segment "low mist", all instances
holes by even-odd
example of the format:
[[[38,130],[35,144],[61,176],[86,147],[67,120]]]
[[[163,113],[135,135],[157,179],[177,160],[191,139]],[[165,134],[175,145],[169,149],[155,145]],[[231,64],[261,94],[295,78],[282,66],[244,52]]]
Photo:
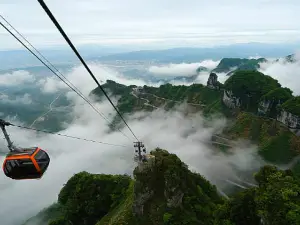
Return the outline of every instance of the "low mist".
[[[200,67],[205,67],[209,70],[213,69],[218,65],[219,61],[208,60],[204,60],[204,61],[197,63],[180,63],[176,64],[172,63],[166,65],[156,66],[152,66],[148,68],[148,71],[153,74],[163,76],[189,76],[197,74],[196,70]]]
[[[300,80],[300,54],[296,52],[294,59],[296,60],[293,62],[288,62],[284,59],[281,59],[277,62],[274,60],[263,63],[260,64],[260,68],[259,71],[267,75],[271,76],[279,81],[283,87],[287,87],[291,89],[294,93],[292,94],[296,95],[300,95],[300,84],[299,86]]]
[[[0,172],[0,212],[1,224],[10,225],[20,224],[57,200],[57,196],[60,190],[70,177],[74,174],[84,170],[93,173],[126,174],[132,175],[132,171],[136,165],[133,160],[134,155],[133,138],[127,128],[123,126],[122,131],[131,138],[129,140],[119,132],[109,132],[107,122],[96,113],[77,96],[70,92],[65,95],[76,105],[70,109],[69,115],[72,119],[71,123],[62,122],[66,129],[58,133],[109,143],[128,146],[122,147],[99,144],[52,135],[44,134],[13,127],[6,128],[15,144],[23,147],[38,146],[47,151],[51,157],[51,161],[48,170],[42,179],[38,180],[15,181],[8,178]],[[125,118],[134,132],[145,145],[148,153],[156,147],[160,147],[178,155],[191,169],[203,175],[213,183],[222,189],[225,185],[223,178],[234,176],[236,172],[235,167],[245,171],[255,169],[260,167],[255,146],[237,147],[233,149],[231,155],[226,155],[215,149],[210,143],[212,134],[221,132],[226,124],[226,118],[217,118],[210,122],[205,121],[200,112],[192,115],[187,118],[180,112],[186,107],[183,103],[174,112],[166,112],[160,109],[153,112],[138,112]],[[85,74],[83,67],[75,67],[67,76],[85,95],[96,86],[89,77],[82,78]],[[139,80],[126,80],[121,74],[111,73],[97,65],[92,65],[90,69],[103,79],[111,79],[124,84],[143,84],[146,82]],[[111,120],[116,115],[112,107],[107,100],[101,103],[95,103],[98,109]],[[57,78],[48,78],[53,80],[53,86],[60,90],[65,89]],[[0,144],[2,151],[7,149],[5,140],[1,139]],[[7,118],[10,122],[21,125],[24,121],[16,121],[12,118]],[[4,156],[0,156],[0,163],[4,161]],[[11,211],[19,212],[11,217]]]

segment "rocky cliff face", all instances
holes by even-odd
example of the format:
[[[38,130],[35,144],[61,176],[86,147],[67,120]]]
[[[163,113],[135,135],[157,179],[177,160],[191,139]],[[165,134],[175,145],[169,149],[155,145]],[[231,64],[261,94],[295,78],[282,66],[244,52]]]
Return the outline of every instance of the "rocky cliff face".
[[[199,174],[192,173],[184,163],[175,155],[171,154],[164,150],[158,149],[151,152],[152,158],[148,161],[137,167],[134,171],[135,180],[133,203],[133,213],[139,224],[211,224],[212,218],[212,214],[217,204],[223,202],[217,193],[216,187],[213,186]],[[207,201],[211,203],[208,206],[206,203]],[[190,216],[187,214],[194,212]]]
[[[274,113],[275,117],[271,116],[271,117],[280,122],[286,126],[294,133],[298,136],[300,136],[300,117],[293,114],[285,110],[281,110],[281,111],[276,110],[276,113]],[[275,108],[279,107],[280,103],[276,104],[271,100],[264,100],[266,101],[261,101],[258,108],[257,113],[260,116],[265,116],[270,117],[270,111]],[[228,91],[224,90],[223,101],[223,102],[228,108],[233,109],[240,107],[240,100],[239,98],[234,96],[231,91]]]
[[[229,109],[233,109],[238,108],[243,111],[274,119],[282,123],[286,126],[289,127],[292,132],[296,133],[300,133],[300,97],[293,97],[291,89],[281,87],[277,80],[275,80],[271,77],[255,71],[238,71],[226,81],[224,85],[224,89],[222,101]],[[209,79],[208,84],[211,84],[213,77]]]
[[[207,87],[214,89],[218,89],[220,88],[218,80],[218,78],[217,74],[213,73],[211,73],[208,79],[207,83]]]
[[[272,104],[273,103],[269,100],[264,100],[266,101],[262,101],[259,103],[258,114],[261,115],[265,115],[270,111]]]
[[[277,120],[285,124],[290,130],[294,132],[298,132],[300,129],[300,117],[293,114],[284,110],[282,110],[279,115],[278,114]]]
[[[227,107],[232,109],[240,107],[241,103],[239,98],[233,95],[232,91],[224,90],[223,96],[222,100],[223,102]]]

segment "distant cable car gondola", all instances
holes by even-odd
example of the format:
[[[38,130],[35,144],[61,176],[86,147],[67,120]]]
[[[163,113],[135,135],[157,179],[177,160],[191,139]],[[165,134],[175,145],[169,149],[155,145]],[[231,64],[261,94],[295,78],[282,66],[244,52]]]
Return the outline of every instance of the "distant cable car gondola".
[[[20,180],[23,179],[40,179],[48,168],[50,161],[49,155],[45,151],[38,147],[26,148],[18,148],[13,145],[6,131],[5,127],[11,124],[0,119],[0,126],[8,143],[8,147],[10,151],[7,155],[3,163],[3,168],[4,174],[12,179]]]

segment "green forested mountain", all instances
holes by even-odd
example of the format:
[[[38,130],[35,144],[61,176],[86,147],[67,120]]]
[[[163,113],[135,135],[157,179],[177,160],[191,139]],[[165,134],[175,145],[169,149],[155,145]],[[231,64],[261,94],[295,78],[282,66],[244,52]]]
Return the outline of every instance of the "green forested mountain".
[[[257,71],[236,71],[234,75],[227,79],[224,85],[224,89],[232,91],[234,95],[239,97],[241,102],[241,109],[249,111],[256,112],[260,102],[260,98],[269,92],[277,88],[281,87],[277,80],[276,80],[271,77]]]
[[[91,174],[84,172],[76,174],[68,181],[59,194],[57,204],[42,212],[44,220],[38,224],[61,225],[71,224],[76,225],[90,224],[101,225],[156,225],[179,224],[196,225],[200,224],[225,225],[260,225],[262,220],[265,224],[286,225],[300,223],[300,199],[296,196],[300,193],[299,179],[290,171],[281,171],[272,166],[266,166],[254,175],[259,187],[251,188],[233,195],[228,201],[218,195],[216,187],[199,174],[191,172],[186,165],[175,155],[160,149],[150,152],[155,157],[134,169],[134,180],[126,175],[115,175]],[[38,216],[31,219],[31,221],[38,221]],[[28,220],[26,224],[31,224]]]
[[[201,84],[193,84],[189,86],[180,85],[176,86],[169,84],[164,84],[157,88],[150,86],[143,86],[139,93],[142,98],[138,98],[133,95],[133,88],[138,88],[134,85],[128,86],[123,85],[107,79],[107,83],[103,85],[103,88],[108,91],[111,95],[119,95],[120,97],[117,103],[117,106],[121,113],[130,113],[134,112],[138,110],[153,110],[156,108],[149,106],[150,105],[158,107],[163,107],[167,110],[171,109],[179,102],[185,102],[196,104],[193,106],[199,109],[204,110],[204,112],[217,112],[220,111],[214,108],[216,107],[222,107],[221,102],[222,91],[217,91],[209,88]],[[96,88],[90,93],[96,95],[96,98],[100,99],[104,96],[100,88]],[[144,105],[146,98],[149,105]],[[167,101],[163,99],[165,98],[174,101]]]
[[[282,108],[285,109],[290,112],[298,116],[300,116],[300,96],[295,96],[297,97],[294,97],[290,99],[282,104]]]
[[[289,170],[279,170],[274,166],[269,165],[261,168],[254,176],[258,186],[238,192],[225,199],[218,194],[217,188],[199,174],[191,172],[186,164],[175,155],[161,149],[157,149],[151,152],[153,158],[141,165],[135,168],[132,178],[127,175],[90,174],[86,172],[82,172],[73,176],[60,191],[57,204],[41,212],[37,217],[33,217],[26,225],[43,217],[43,225],[65,225],[69,224],[78,225],[93,224],[98,225],[141,224],[150,225],[154,224],[229,225],[258,225],[262,224],[291,225],[300,223],[300,180],[300,164],[295,162]],[[210,119],[212,115],[218,114],[226,117],[231,121],[225,129],[224,134],[228,139],[235,140],[241,138],[247,139],[258,146],[258,153],[268,162],[278,164],[290,164],[300,152],[300,137],[296,135],[278,118],[283,110],[296,119],[299,114],[299,97],[293,95],[290,89],[281,87],[280,83],[271,77],[256,71],[242,70],[234,73],[224,84],[217,88],[196,84],[188,86],[177,86],[166,84],[156,88],[147,86],[139,87],[122,85],[110,80],[102,86],[111,94],[120,96],[116,105],[124,116],[140,110],[151,111],[159,107],[168,110],[173,110],[176,104],[186,103],[187,113],[203,112],[205,118]],[[100,100],[104,97],[97,87],[92,93]],[[230,108],[228,104],[234,98],[239,100],[239,105],[231,102]],[[223,99],[228,92],[227,101]]]
[[[293,97],[291,89],[286,88],[282,88],[280,83],[271,77],[263,74],[257,71],[250,71],[237,71],[230,77],[220,89],[213,89],[200,84],[195,84],[188,86],[181,85],[177,86],[169,84],[161,85],[159,88],[146,86],[140,87],[138,92],[132,90],[136,86],[127,86],[108,81],[103,87],[114,95],[122,95],[118,101],[117,106],[123,114],[131,113],[140,110],[152,111],[159,107],[169,110],[173,110],[176,105],[182,103],[187,102],[187,112],[194,113],[200,110],[208,119],[211,115],[218,114],[222,114],[235,122],[233,122],[225,128],[224,135],[233,140],[241,138],[249,140],[258,146],[258,152],[267,162],[282,164],[289,163],[296,156],[300,153],[300,138],[292,132],[280,121],[276,121],[279,114],[284,109],[293,114],[298,115],[300,107],[298,103],[299,97]],[[233,109],[228,108],[223,101],[224,90],[230,90],[234,96],[238,96],[240,102],[240,106]],[[268,103],[268,109],[262,113],[258,113],[262,103]],[[100,96],[102,95],[96,88],[93,92]]]
[[[237,71],[243,70],[243,71],[247,70],[251,71],[260,69],[260,64],[266,62],[270,61],[269,59],[263,58],[252,59],[244,58],[222,58],[216,68],[212,69],[211,72],[218,73],[227,73],[228,76],[232,75]],[[283,58],[284,61],[288,63],[292,63],[296,62],[295,56],[296,55],[292,54]],[[204,67],[200,66],[197,70],[198,73],[204,71],[208,71],[208,69]],[[274,61],[279,62],[279,58]]]
[[[219,73],[227,73],[231,71],[233,69],[234,71],[241,70],[256,70],[260,68],[259,62],[260,63],[267,61],[265,58],[254,59],[250,59],[232,58],[223,58],[218,65],[212,72]]]

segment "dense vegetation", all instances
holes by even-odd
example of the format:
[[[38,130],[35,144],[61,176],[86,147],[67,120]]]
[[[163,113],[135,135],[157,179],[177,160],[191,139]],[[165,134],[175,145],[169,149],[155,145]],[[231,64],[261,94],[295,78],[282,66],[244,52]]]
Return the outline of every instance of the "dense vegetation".
[[[296,136],[291,132],[284,126],[274,120],[265,118],[261,118],[256,116],[251,113],[241,112],[237,117],[235,123],[224,131],[231,139],[241,138],[250,140],[258,145],[258,150],[260,155],[266,160],[273,163],[284,164],[290,162],[294,157],[300,153],[300,146],[298,143],[300,142],[300,138]]]
[[[260,68],[259,63],[264,62],[267,60],[263,58],[255,59],[249,59],[231,58],[223,58],[218,65],[212,72],[220,73],[225,72],[225,73],[230,72],[230,70],[234,69],[234,71],[243,70],[256,70]]]
[[[171,154],[164,150],[158,149],[150,153],[156,157],[141,166],[136,167],[134,171],[134,180],[127,176],[115,175],[96,175],[83,172],[73,175],[59,193],[58,202],[55,206],[59,208],[59,212],[52,213],[53,209],[49,208],[47,218],[49,225],[64,225],[71,224],[75,225],[90,224],[104,225],[105,224],[126,224],[130,225],[149,224],[157,225],[162,224],[213,224],[214,219],[213,215],[215,211],[225,201],[217,193],[216,187],[212,185],[203,177],[199,174],[191,172],[186,165],[176,155]],[[47,213],[47,210],[40,213],[35,219],[42,214]],[[48,220],[52,217],[51,221]]]
[[[63,210],[62,206],[58,203],[56,203],[46,208],[40,212],[35,216],[27,220],[23,225],[33,225],[31,224],[38,225],[47,225],[55,218],[61,218],[63,215],[62,210],[63,212]]]
[[[221,102],[222,91],[218,90],[214,90],[207,87],[201,84],[193,84],[189,86],[165,84],[157,88],[149,86],[143,86],[140,96],[148,100],[150,105],[153,105],[157,107],[161,107],[167,110],[171,110],[176,104],[185,102],[196,104],[192,106],[198,110],[202,109],[205,114],[221,112],[223,106]],[[133,88],[137,86],[129,86],[118,84],[113,81],[108,80],[106,84],[103,85],[104,90],[105,89],[114,96],[120,96],[117,102],[117,107],[122,114],[127,113],[131,113],[140,110],[145,110],[150,111],[156,109],[152,107],[145,105],[145,100],[136,97],[131,93]],[[97,97],[101,99],[103,95],[102,91],[98,87],[91,92]],[[120,120],[117,116],[115,123],[116,123]],[[173,101],[167,101],[162,98],[166,98],[169,100],[175,100]]]
[[[300,96],[296,96],[298,97],[294,97],[282,104],[281,107],[285,110],[291,113],[300,117]]]
[[[295,177],[291,171],[281,171],[272,166],[265,166],[254,176],[259,185],[257,188],[252,188],[237,194],[222,206],[216,214],[218,222],[217,224],[252,225],[260,225],[262,220],[263,224],[282,225],[300,224],[300,200],[299,196],[300,190],[299,180]]]
[[[228,200],[224,199],[217,194],[216,187],[212,185],[201,175],[190,171],[187,166],[175,155],[161,149],[150,152],[155,158],[134,169],[134,179],[124,175],[95,175],[84,172],[74,175],[62,189],[59,195],[57,204],[42,212],[31,220],[41,221],[40,217],[50,225],[65,225],[70,224],[77,225],[94,224],[99,225],[128,224],[137,225],[141,224],[150,225],[184,224],[232,225],[257,225],[264,224],[285,225],[300,224],[300,181],[300,162],[292,170],[282,171],[272,166],[264,166],[254,177],[259,187],[254,187],[235,194]],[[280,110],[284,109],[296,115],[300,115],[300,102],[299,97],[293,97],[290,89],[281,87],[277,80],[256,71],[236,71],[225,83],[223,88],[230,90],[241,99],[242,105],[235,118],[234,123],[225,129],[226,136],[232,139],[244,138],[250,140],[258,145],[258,152],[267,161],[279,164],[289,163],[294,157],[300,153],[300,139],[279,122],[274,119]],[[137,110],[154,110],[145,104],[144,98],[148,100],[150,104],[170,110],[174,105],[185,101],[195,104],[196,111],[201,110],[207,115],[218,112],[226,114],[226,108],[222,102],[222,90],[211,89],[200,84],[195,84],[188,86],[176,86],[169,84],[162,85],[158,88],[146,86],[142,87],[138,98],[132,94],[132,88],[137,86],[125,86],[108,80],[103,87],[113,95],[119,95],[117,106],[122,113],[131,113]],[[273,101],[272,106],[264,117],[257,116],[257,109],[262,101]],[[103,93],[96,88],[92,93],[101,98]],[[279,102],[283,104],[278,108]]]
[[[300,106],[298,103],[300,97],[293,97],[290,89],[286,88],[282,88],[278,81],[257,71],[237,71],[224,83],[224,88],[228,90],[232,90],[234,95],[239,97],[242,103],[241,108],[234,112],[236,116],[232,117],[232,112],[222,103],[222,90],[211,89],[201,84],[195,84],[188,86],[180,85],[176,86],[169,84],[162,85],[159,87],[142,86],[139,96],[148,100],[149,104],[169,110],[176,105],[185,101],[190,103],[197,104],[193,106],[195,112],[201,110],[204,115],[211,115],[217,113],[221,113],[232,118],[235,122],[226,129],[225,133],[229,138],[234,139],[244,138],[252,141],[259,146],[258,152],[264,159],[270,162],[283,164],[291,161],[294,157],[300,153],[300,138],[296,136],[280,123],[268,118],[277,118],[280,111],[283,108],[296,114]],[[110,89],[115,93],[122,94],[118,102],[118,106],[121,111],[129,113],[138,110],[154,110],[151,107],[144,105],[145,100],[134,97],[130,92],[132,88],[109,81],[107,85],[114,85]],[[262,117],[258,117],[257,114],[262,102],[271,102],[269,107]],[[278,104],[283,104],[280,108]]]
[[[199,174],[191,172],[186,165],[175,155],[161,149],[157,149],[150,153],[156,157],[134,169],[134,180],[127,176],[115,175],[96,175],[83,172],[74,175],[61,190],[58,199],[59,204],[54,205],[47,210],[42,211],[39,215],[43,214],[43,218],[52,218],[48,225],[65,225],[69,224],[78,225],[92,224],[99,225],[137,225],[141,224],[150,225],[166,225],[171,224],[202,225],[260,225],[262,220],[264,224],[285,225],[300,224],[300,183],[298,179],[290,170],[282,171],[273,166],[265,166],[254,176],[258,186],[235,194],[228,200],[221,198],[217,193],[216,187]]]
[[[261,101],[270,100],[276,101],[278,103],[282,103],[293,97],[292,92],[289,88],[283,88],[279,87],[281,88],[277,88],[273,90],[272,90],[266,94],[262,96],[262,97]]]
[[[267,116],[276,119],[280,112],[281,108],[279,105],[285,102],[293,97],[292,92],[289,88],[281,88],[281,87],[273,90],[262,96],[261,100],[260,98],[260,103],[264,103],[268,102],[270,105],[268,111],[264,113]]]
[[[211,185],[206,179],[199,174],[190,172],[187,165],[180,160],[175,154],[169,154],[166,150],[156,149],[157,150],[151,153],[155,156],[155,161],[150,161],[148,164],[144,165],[142,169],[137,167],[134,172],[136,182],[135,189],[136,197],[147,196],[150,194],[151,196],[143,202],[135,205],[139,210],[139,206],[143,205],[144,212],[138,212],[138,224],[170,224],[174,225],[189,224],[212,224],[214,219],[213,214],[219,204],[223,204],[223,199],[221,199],[217,193],[216,187]]]
[[[167,84],[163,85],[162,85],[158,88],[156,88],[148,86],[144,86],[143,89],[146,93],[152,94],[157,96],[160,97],[181,102],[185,100],[190,103],[209,105],[212,104],[221,97],[221,92],[219,91],[213,90],[201,84],[193,84],[189,86],[180,85],[174,86],[176,85]]]
[[[262,96],[275,89],[281,87],[277,80],[276,80],[271,77],[257,71],[237,71],[229,78],[225,81],[224,88],[227,90],[231,90],[235,96],[239,97],[241,101],[241,109],[244,110],[254,112],[256,113],[258,108],[259,103]]]
[[[132,87],[136,87],[135,85],[129,86],[124,85],[117,83],[116,82],[111,80],[107,80],[105,84],[102,85],[102,88],[107,91],[109,91],[109,94],[115,96],[115,95],[120,96],[122,96],[130,93],[132,89]],[[92,94],[95,96],[100,98],[104,96],[102,90],[98,87],[93,90],[92,90],[91,94]]]
[[[130,184],[131,178],[125,175],[106,175],[102,174],[96,175],[85,172],[81,172],[73,176],[61,190],[58,197],[58,202],[62,208],[62,214],[60,217],[50,221],[50,225],[68,224],[72,223],[73,225],[90,224],[94,224],[120,203]]]

